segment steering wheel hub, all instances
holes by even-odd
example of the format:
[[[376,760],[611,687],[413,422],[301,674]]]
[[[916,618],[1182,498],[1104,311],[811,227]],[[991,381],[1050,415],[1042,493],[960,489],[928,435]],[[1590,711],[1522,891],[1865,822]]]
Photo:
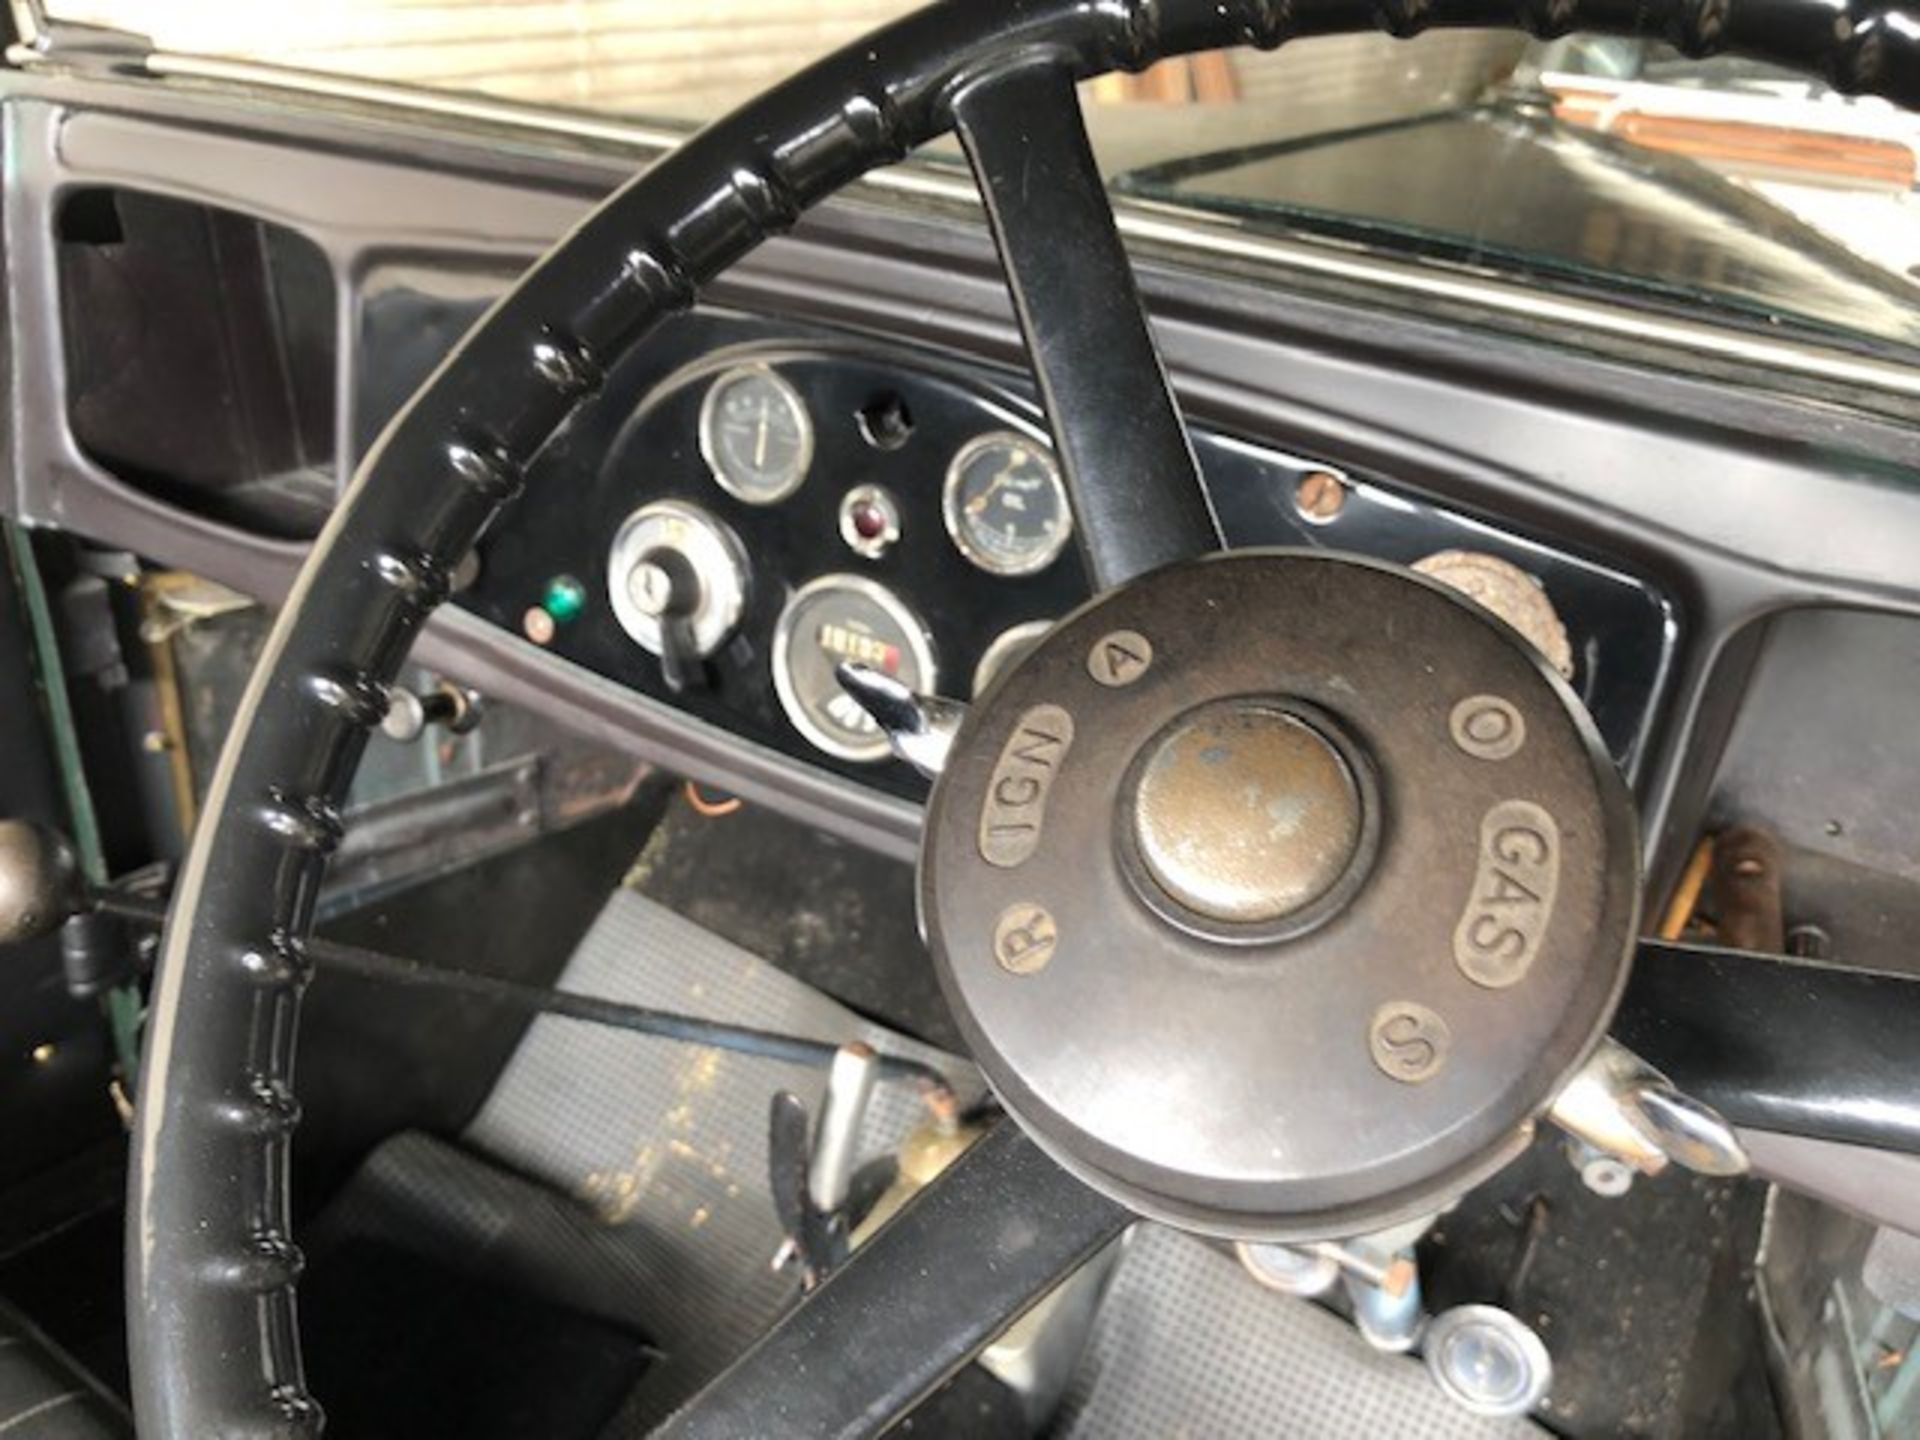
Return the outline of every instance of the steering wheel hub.
[[[1282,696],[1215,701],[1183,716],[1140,752],[1126,787],[1122,857],[1142,899],[1176,924],[1225,939],[1255,940],[1306,928],[1331,913],[1354,887],[1346,882],[1372,829],[1356,775],[1358,757],[1353,747],[1335,745],[1326,719],[1317,724]]]
[[[1505,1162],[1602,1033],[1622,987],[1637,914],[1635,825],[1625,789],[1578,704],[1545,662],[1488,613],[1424,578],[1376,562],[1306,553],[1243,551],[1164,569],[1102,597],[1064,621],[973,708],[933,799],[921,870],[923,916],[945,989],[988,1077],[1014,1116],[1065,1167],[1146,1215],[1233,1238],[1292,1239],[1359,1233],[1434,1209]]]

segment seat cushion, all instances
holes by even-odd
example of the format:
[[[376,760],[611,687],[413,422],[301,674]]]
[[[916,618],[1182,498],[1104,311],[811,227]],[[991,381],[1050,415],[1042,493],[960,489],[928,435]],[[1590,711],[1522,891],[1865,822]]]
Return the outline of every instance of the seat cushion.
[[[568,1270],[600,1243],[594,1220],[576,1201],[505,1171],[468,1151],[418,1133],[402,1133],[377,1149],[311,1228],[301,1292],[302,1337],[310,1385],[329,1414],[328,1434],[350,1440],[409,1440],[428,1435],[457,1435],[467,1440],[531,1436],[579,1440],[595,1435],[655,1357],[652,1349],[634,1329],[592,1309],[590,1296],[565,1282]]]
[[[134,1432],[128,1411],[18,1311],[0,1302],[0,1440],[117,1440]]]

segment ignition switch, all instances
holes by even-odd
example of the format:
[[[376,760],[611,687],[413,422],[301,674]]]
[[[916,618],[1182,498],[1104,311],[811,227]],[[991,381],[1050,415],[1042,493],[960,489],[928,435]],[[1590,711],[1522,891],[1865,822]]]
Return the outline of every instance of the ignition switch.
[[[663,677],[669,690],[677,694],[698,682],[702,657],[692,620],[701,603],[700,578],[685,553],[664,546],[639,557],[627,576],[628,593],[638,611],[658,623]]]
[[[630,515],[615,537],[609,557],[609,597],[618,623],[639,646],[661,660],[663,684],[674,694],[705,682],[704,660],[718,650],[737,627],[745,608],[748,582],[744,550],[729,528],[708,512],[691,504],[672,500],[649,503]]]

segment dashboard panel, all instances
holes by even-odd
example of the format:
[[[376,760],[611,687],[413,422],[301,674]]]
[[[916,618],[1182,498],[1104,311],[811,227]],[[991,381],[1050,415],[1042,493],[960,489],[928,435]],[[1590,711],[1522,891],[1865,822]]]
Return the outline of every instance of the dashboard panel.
[[[1118,215],[1166,362],[1233,543],[1321,544],[1409,561],[1448,546],[1504,557],[1541,582],[1567,633],[1574,683],[1635,785],[1652,892],[1674,884],[1713,801],[1711,786],[1767,617],[1806,606],[1920,615],[1912,560],[1920,540],[1920,439],[1912,374],[1895,364],[1698,325],[1675,327],[1610,302],[1541,311],[1528,288],[1264,239],[1121,203]],[[17,425],[0,478],[0,509],[278,602],[292,587],[312,525],[267,528],[220,497],[150,484],[142,448],[104,445],[80,415],[91,372],[70,370],[72,245],[113,243],[96,203],[66,215],[72,197],[132,189],[277,227],[314,246],[332,276],[332,300],[292,310],[326,326],[260,372],[334,377],[333,413],[295,406],[303,457],[319,472],[315,524],[388,420],[479,315],[599,198],[662,152],[658,140],[427,115],[417,106],[352,105],[293,97],[13,71],[3,118],[11,157],[3,236],[13,288],[5,379]],[[546,576],[595,571],[623,519],[663,486],[713,487],[684,436],[677,471],[603,475],[606,446],[671,375],[730,345],[853,351],[915,386],[929,373],[1030,421],[1036,416],[1011,301],[969,185],[934,168],[881,172],[732,267],[707,293],[714,305],[658,329],[548,457],[538,484],[492,534],[476,585],[430,620],[416,651],[421,663],[635,757],[707,779],[859,845],[906,857],[917,843],[919,782],[896,767],[824,757],[789,724],[772,688],[765,612],[737,637],[753,658],[730,691],[666,699],[657,661],[628,641],[601,601],[540,648],[520,637]],[[943,673],[957,676],[971,610],[1021,586],[968,571],[948,594],[910,574],[896,584],[933,631]],[[830,570],[874,573],[820,527],[802,564],[751,557],[763,598]],[[1294,509],[1291,454],[1346,467],[1340,514],[1316,526]],[[938,491],[939,456],[909,490],[905,454],[873,458],[919,506]],[[191,274],[135,287],[133,295],[170,299],[195,281]],[[938,515],[914,508],[901,532],[937,534]],[[827,473],[817,465],[789,503],[803,507]],[[283,475],[247,475],[254,491],[286,491]]]
[[[898,761],[831,680],[835,660],[873,662],[916,687],[962,697],[1090,594],[1038,405],[1025,378],[945,354],[727,311],[705,309],[665,325],[542,457],[518,512],[483,541],[457,604],[588,670],[779,752],[908,799],[923,797],[926,783]],[[1644,742],[1675,637],[1670,602],[1646,582],[1615,566],[1441,505],[1385,477],[1353,474],[1246,439],[1197,427],[1193,443],[1229,545],[1343,549],[1411,565],[1434,560],[1460,584],[1505,586],[1524,611],[1488,596],[1550,653],[1583,699],[1615,758],[1631,773]]]

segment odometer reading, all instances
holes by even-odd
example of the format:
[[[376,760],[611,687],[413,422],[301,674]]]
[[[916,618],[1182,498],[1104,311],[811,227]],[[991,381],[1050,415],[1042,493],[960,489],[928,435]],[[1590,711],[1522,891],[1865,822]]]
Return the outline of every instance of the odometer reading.
[[[976,566],[994,575],[1021,576],[1036,573],[1052,563],[1071,536],[1072,520],[1065,487],[1050,453],[1038,443],[1014,432],[998,432],[973,439],[956,454],[947,474],[943,496],[943,518],[956,547]]]
[[[890,754],[888,743],[872,719],[839,685],[834,669],[845,661],[871,666],[917,691],[933,691],[937,682],[930,640],[918,617],[890,590],[864,577],[839,573],[816,579],[796,592],[781,615],[774,634],[772,660],[775,689],[791,723],[819,750],[842,759],[863,762],[881,761]]]

